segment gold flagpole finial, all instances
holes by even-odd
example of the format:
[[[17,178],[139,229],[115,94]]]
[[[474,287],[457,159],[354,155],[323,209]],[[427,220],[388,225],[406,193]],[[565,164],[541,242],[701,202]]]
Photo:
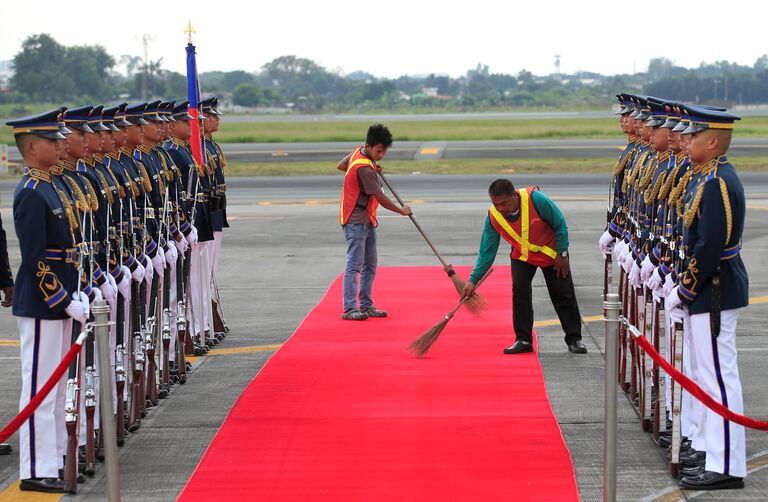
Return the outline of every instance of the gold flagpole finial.
[[[188,34],[188,43],[191,44],[192,42],[192,34],[197,32],[196,31],[193,27],[190,20],[184,32],[184,33]]]

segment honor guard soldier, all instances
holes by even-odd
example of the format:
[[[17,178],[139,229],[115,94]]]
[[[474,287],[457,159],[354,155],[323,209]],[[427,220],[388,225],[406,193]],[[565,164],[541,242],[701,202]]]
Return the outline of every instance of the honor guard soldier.
[[[76,267],[77,255],[73,235],[77,228],[74,212],[68,201],[63,199],[51,182],[50,168],[58,162],[65,136],[61,134],[58,119],[63,109],[57,109],[39,115],[11,121],[17,145],[25,164],[24,173],[14,194],[14,223],[20,247],[21,261],[16,281],[13,309],[20,331],[22,378],[20,409],[24,408],[48,379],[68,349],[73,318],[85,325],[88,305],[84,295],[78,292],[78,280]],[[65,484],[58,477],[64,461],[57,451],[59,426],[64,420],[64,407],[55,404],[62,399],[57,385],[20,429],[20,488],[24,490],[62,492]]]
[[[735,413],[743,414],[743,400],[738,370],[735,336],[739,310],[748,305],[748,275],[739,254],[745,217],[745,199],[743,187],[734,168],[726,156],[737,116],[724,112],[688,105],[690,124],[682,134],[690,137],[689,156],[699,175],[692,191],[692,197],[685,203],[683,219],[686,263],[678,282],[665,301],[672,316],[689,317],[692,330],[692,347],[696,355],[698,383],[705,392]],[[743,427],[724,419],[713,411],[706,408],[702,425],[705,437],[706,462],[700,474],[684,477],[679,484],[684,488],[701,490],[743,488],[746,474],[745,432]]]

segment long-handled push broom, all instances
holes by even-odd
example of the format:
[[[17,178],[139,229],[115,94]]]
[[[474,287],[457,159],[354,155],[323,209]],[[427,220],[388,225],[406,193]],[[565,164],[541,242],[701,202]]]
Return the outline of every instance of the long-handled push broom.
[[[443,266],[445,271],[451,280],[457,292],[461,295],[466,284],[458,275],[450,263],[449,265],[428,237],[413,215],[409,215],[409,217],[421,235]],[[484,299],[480,295],[476,294],[465,300],[466,308],[475,315],[479,315],[487,305]],[[405,206],[403,201],[394,189],[382,172],[379,171],[379,175],[385,184],[401,206]]]
[[[418,357],[422,357],[430,348],[439,336],[447,324],[461,306],[468,303],[468,298],[463,297],[453,309],[438,323],[423,334],[409,345],[409,349]],[[494,270],[490,268],[478,282],[476,287],[479,287]]]

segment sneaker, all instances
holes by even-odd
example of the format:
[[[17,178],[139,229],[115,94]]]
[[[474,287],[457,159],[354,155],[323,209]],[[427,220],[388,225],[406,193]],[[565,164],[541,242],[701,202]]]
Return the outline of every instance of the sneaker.
[[[365,320],[370,316],[367,314],[359,310],[350,310],[343,313],[341,317],[344,320],[353,320],[360,321]]]
[[[382,310],[380,310],[372,306],[361,311],[366,314],[367,314],[368,317],[380,318],[387,317],[387,312]]]

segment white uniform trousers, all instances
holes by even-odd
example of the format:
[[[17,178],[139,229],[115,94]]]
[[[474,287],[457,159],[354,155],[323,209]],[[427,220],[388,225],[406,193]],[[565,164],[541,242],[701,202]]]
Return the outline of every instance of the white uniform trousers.
[[[173,363],[176,359],[177,323],[176,323],[178,311],[177,288],[176,276],[177,272],[177,267],[181,260],[179,257],[177,261],[173,262],[170,269],[170,292],[169,296],[170,320],[170,336],[169,361]]]
[[[698,383],[703,390],[715,400],[736,413],[743,414],[743,400],[737,361],[736,338],[736,329],[740,308],[721,312],[720,333],[716,338],[712,332],[709,313],[699,314],[690,317],[694,335],[692,343],[697,357]],[[701,426],[706,438],[706,470],[741,477],[746,477],[745,428],[727,420],[705,407]]]
[[[671,334],[672,332],[671,319],[666,310],[663,311],[664,319],[664,331],[663,335],[664,339],[664,355],[665,359],[670,365],[674,366],[674,361],[672,358],[672,348],[673,342]],[[665,375],[665,393],[666,415],[667,419],[672,420],[673,416],[672,401],[672,379],[669,375]]]
[[[218,277],[219,263],[221,255],[223,232],[221,231],[213,232],[214,238],[210,245],[211,249],[209,250],[210,256],[210,264],[212,273],[214,277]]]
[[[702,404],[688,393],[685,389],[682,389],[681,410],[681,428],[682,434],[688,437],[691,441],[691,445],[695,450],[704,451],[705,447],[705,436],[704,432],[701,428],[703,417],[702,415],[703,411]],[[699,385],[699,377],[697,360],[695,352],[692,345],[693,335],[690,316],[686,316],[683,320],[683,373]]]
[[[210,248],[211,241],[206,242],[196,243],[192,247],[190,266],[189,288],[192,301],[188,305],[187,320],[190,321],[190,326],[195,334],[201,333],[201,313],[204,317],[203,324],[203,331],[210,329],[210,321],[208,317],[209,308],[203,308],[206,301],[210,302],[210,267],[208,267],[209,274],[201,279],[203,284],[209,287],[203,287],[203,304],[200,303],[201,290],[200,286],[201,262],[201,253],[205,250]]]
[[[59,383],[42,402],[35,412],[20,428],[19,445],[20,479],[51,477],[58,478],[58,469],[63,467],[63,461],[59,453],[60,444],[66,445],[66,433],[61,444],[58,436],[64,431],[64,407],[66,380],[66,373]],[[45,320],[23,317],[17,317],[21,345],[20,349],[22,376],[22,385],[19,406],[20,411],[24,408],[46,382],[62,359],[62,353],[67,351],[70,345],[71,329],[71,320]]]

